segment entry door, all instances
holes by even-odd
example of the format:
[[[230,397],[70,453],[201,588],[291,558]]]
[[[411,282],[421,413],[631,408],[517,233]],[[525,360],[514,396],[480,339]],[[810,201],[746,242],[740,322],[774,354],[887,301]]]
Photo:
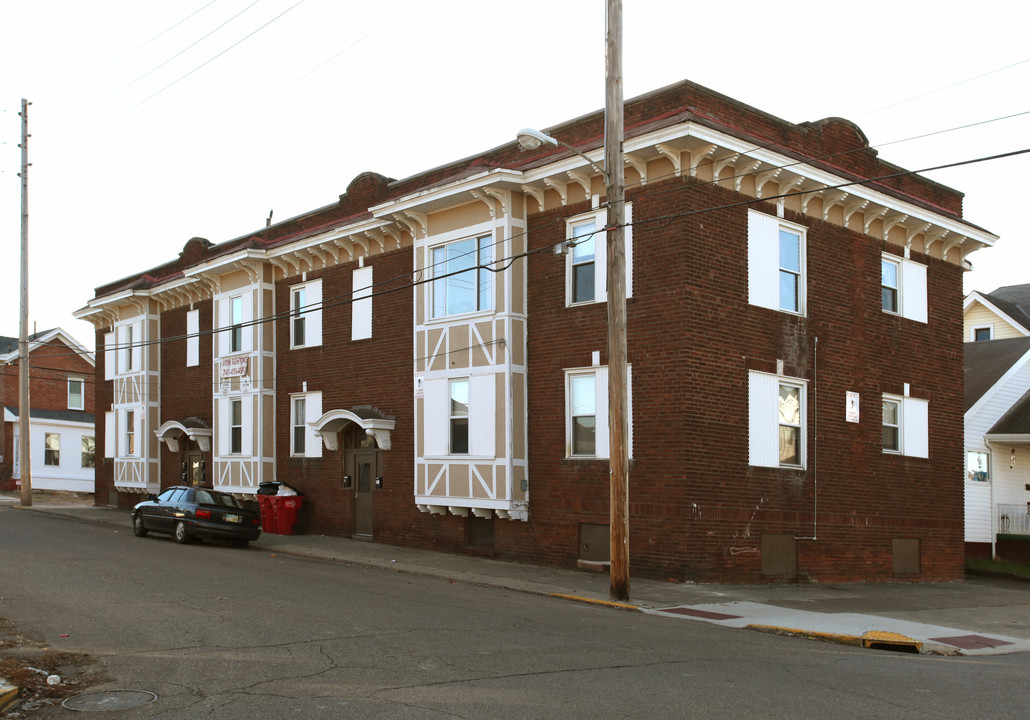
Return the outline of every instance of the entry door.
[[[355,535],[369,537],[373,536],[373,497],[377,466],[377,452],[354,452],[354,501]]]
[[[187,460],[187,476],[185,479],[187,483],[196,486],[204,484],[204,474],[202,454],[198,452],[189,452]]]

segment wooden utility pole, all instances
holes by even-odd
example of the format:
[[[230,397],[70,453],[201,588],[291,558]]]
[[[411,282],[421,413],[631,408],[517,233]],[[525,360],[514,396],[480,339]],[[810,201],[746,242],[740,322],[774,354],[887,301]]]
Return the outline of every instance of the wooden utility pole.
[[[22,122],[21,149],[21,261],[20,300],[19,371],[19,429],[20,435],[19,452],[21,504],[25,506],[32,506],[30,421],[29,372],[28,305],[28,136],[28,101],[22,98],[21,113]]]
[[[622,70],[622,0],[607,0],[605,139],[605,164],[607,175],[607,229],[608,384],[610,465],[610,592],[612,599],[624,601],[629,599],[628,506],[629,451],[628,446],[626,301],[625,217],[623,139],[624,133]]]

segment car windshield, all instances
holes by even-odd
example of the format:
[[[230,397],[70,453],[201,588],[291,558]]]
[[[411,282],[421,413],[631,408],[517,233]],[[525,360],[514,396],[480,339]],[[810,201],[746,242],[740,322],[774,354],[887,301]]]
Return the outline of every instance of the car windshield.
[[[215,491],[201,490],[196,491],[196,501],[198,504],[223,506],[237,509],[241,507],[238,501],[231,495]]]

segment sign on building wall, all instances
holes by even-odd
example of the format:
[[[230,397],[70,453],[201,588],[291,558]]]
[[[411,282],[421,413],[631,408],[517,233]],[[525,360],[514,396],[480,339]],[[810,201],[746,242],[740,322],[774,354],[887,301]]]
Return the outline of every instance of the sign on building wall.
[[[860,401],[859,393],[847,391],[846,394],[846,422],[859,423],[860,421],[859,401]]]
[[[233,377],[244,377],[247,373],[247,357],[238,357],[233,357],[223,358],[220,362],[220,377],[224,378]]]

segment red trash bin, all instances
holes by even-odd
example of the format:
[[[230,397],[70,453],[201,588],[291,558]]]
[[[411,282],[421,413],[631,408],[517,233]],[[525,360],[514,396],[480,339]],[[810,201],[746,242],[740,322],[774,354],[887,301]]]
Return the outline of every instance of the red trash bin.
[[[274,510],[272,505],[272,501],[275,496],[269,495],[259,494],[256,496],[259,504],[262,524],[262,532],[275,533]]]
[[[298,495],[290,495],[288,496],[270,496],[273,510],[275,528],[272,532],[283,535],[294,535],[294,529],[300,509],[303,505],[303,497]]]

